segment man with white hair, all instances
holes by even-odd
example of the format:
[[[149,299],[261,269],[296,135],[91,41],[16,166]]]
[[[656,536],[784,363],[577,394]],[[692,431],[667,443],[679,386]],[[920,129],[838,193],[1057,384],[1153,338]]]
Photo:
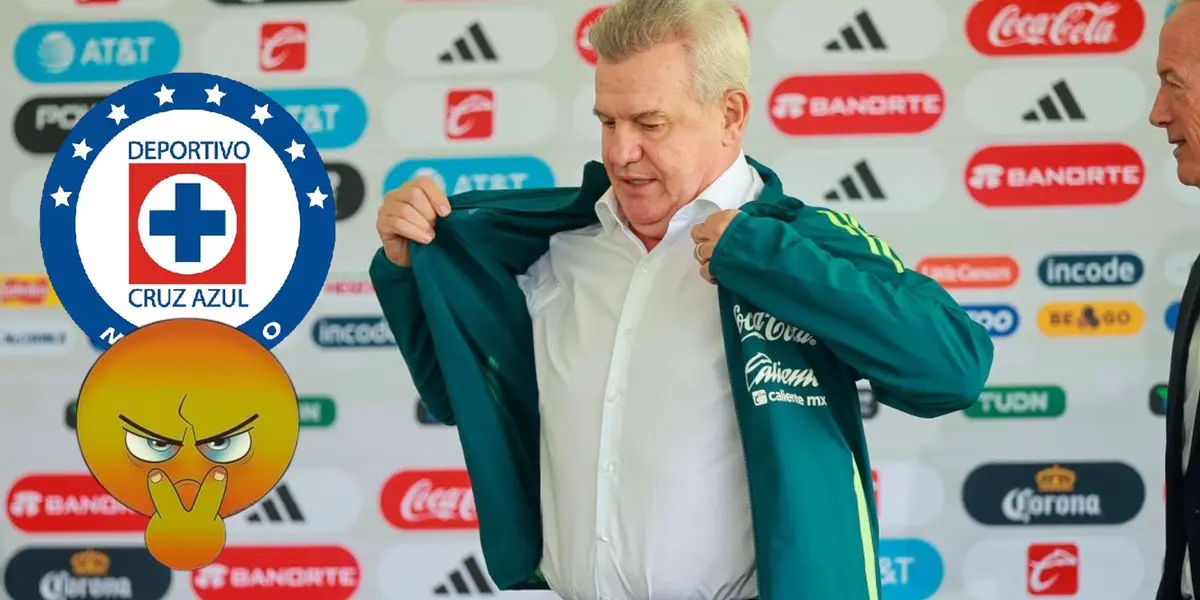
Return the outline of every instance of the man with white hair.
[[[1193,265],[1182,296],[1174,335],[1168,384],[1168,409],[1166,421],[1166,550],[1157,600],[1191,600],[1195,598],[1194,576],[1200,572],[1200,553],[1195,552],[1200,544],[1200,470],[1193,467],[1200,444],[1194,444],[1198,403],[1200,399],[1200,337],[1197,330],[1197,317],[1200,312],[1200,260]],[[1157,64],[1160,86],[1150,113],[1151,124],[1165,130],[1169,143],[1175,146],[1178,180],[1186,186],[1200,187],[1200,0],[1182,0],[1171,9],[1160,33]]]
[[[737,15],[725,0],[620,0],[592,27],[589,38],[597,53],[594,112],[602,131],[602,163],[588,163],[580,187],[467,193],[448,198],[430,178],[417,178],[388,193],[376,221],[382,244],[370,270],[381,306],[429,413],[457,427],[473,485],[488,572],[502,589],[548,587],[567,600],[879,600],[878,525],[856,381],[866,378],[879,402],[927,419],[963,409],[975,402],[990,370],[993,348],[988,336],[935,281],[905,268],[891,247],[844,213],[811,207],[785,195],[778,176],[742,152],[741,140],[750,113],[748,40]]]

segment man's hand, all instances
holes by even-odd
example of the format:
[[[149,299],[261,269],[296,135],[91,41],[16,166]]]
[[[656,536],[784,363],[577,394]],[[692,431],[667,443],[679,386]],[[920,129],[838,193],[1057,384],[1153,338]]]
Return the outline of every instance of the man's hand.
[[[387,193],[377,215],[377,231],[388,259],[398,266],[407,267],[411,265],[408,243],[414,241],[425,244],[432,242],[434,235],[434,224],[437,218],[449,215],[451,208],[446,195],[432,178],[421,176],[408,181],[398,188]]]
[[[693,227],[691,231],[692,240],[695,245],[694,254],[700,265],[700,274],[707,281],[714,284],[716,283],[709,270],[709,262],[719,240],[729,225],[740,211],[732,209],[712,213],[704,222]]]
[[[215,467],[206,474],[191,510],[185,509],[174,485],[164,472],[154,469],[149,474],[148,481],[149,491],[155,510],[145,532],[145,541],[149,552],[161,563],[175,570],[195,570],[211,564],[219,555],[225,545],[225,528],[219,512],[228,484],[228,473],[223,467]]]

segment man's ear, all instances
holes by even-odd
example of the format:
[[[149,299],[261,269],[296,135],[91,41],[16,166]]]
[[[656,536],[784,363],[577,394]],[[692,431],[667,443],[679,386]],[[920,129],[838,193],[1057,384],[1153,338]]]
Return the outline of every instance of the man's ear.
[[[750,108],[750,100],[749,95],[745,90],[735,89],[726,91],[722,101],[722,108],[724,120],[724,132],[723,141],[725,145],[740,145],[741,138],[747,124]]]

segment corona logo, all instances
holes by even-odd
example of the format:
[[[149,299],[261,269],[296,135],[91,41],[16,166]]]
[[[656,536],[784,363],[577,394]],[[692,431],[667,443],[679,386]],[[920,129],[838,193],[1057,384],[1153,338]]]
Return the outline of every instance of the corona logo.
[[[109,557],[104,553],[93,550],[84,550],[73,555],[70,560],[71,568],[74,574],[79,577],[101,577],[106,576],[109,570],[111,562]]]

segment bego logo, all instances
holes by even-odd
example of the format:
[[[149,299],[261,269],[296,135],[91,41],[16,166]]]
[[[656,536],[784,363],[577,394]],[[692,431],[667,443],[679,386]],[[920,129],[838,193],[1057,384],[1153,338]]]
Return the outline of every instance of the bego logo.
[[[973,5],[966,18],[966,32],[969,42],[976,51],[987,56],[1009,56],[1112,54],[1126,52],[1139,41],[1145,30],[1145,13],[1137,0],[1107,0],[1103,3],[1079,2],[1071,0],[981,0]]]
[[[1115,525],[1128,522],[1140,512],[1145,500],[1145,485],[1138,472],[1127,464],[1116,462],[1082,462],[1078,463],[992,463],[979,466],[966,477],[963,489],[963,502],[969,516],[980,524],[1002,526],[1075,525]]]
[[[312,337],[315,344],[323,348],[371,348],[394,347],[396,343],[390,327],[382,316],[336,316],[320,318],[314,323]]]
[[[964,411],[964,415],[971,418],[1036,418],[1059,417],[1066,411],[1066,394],[1062,387],[1054,386],[996,386],[985,388],[975,403]]]
[[[1149,407],[1152,414],[1159,416],[1165,416],[1168,411],[1168,388],[1167,384],[1156,384],[1150,389],[1149,396]]]
[[[1164,314],[1165,325],[1169,331],[1174,332],[1177,324],[1178,316],[1180,305],[1180,301],[1175,301],[1168,306]]]
[[[914,538],[890,539],[879,539],[879,570],[884,599],[890,600],[924,600],[932,597],[941,586],[944,576],[944,564],[940,555],[934,547],[926,541]]]
[[[555,186],[554,174],[548,165],[539,158],[529,155],[513,155],[509,156],[484,156],[465,158],[442,158],[414,159],[401,162],[394,166],[385,177],[383,193],[397,188],[410,179],[420,176],[429,176],[449,195],[470,191],[546,188]]]
[[[260,546],[230,547],[226,546],[215,562],[191,573],[191,588],[199,600],[259,600],[272,597],[285,597],[291,600],[347,600],[358,590],[361,578],[360,565],[352,553],[341,546]]]
[[[1119,254],[1097,254],[1049,255],[1041,260],[1038,268],[1039,278],[1044,285],[1052,287],[1065,287],[1128,286],[1136,284],[1144,275],[1144,265],[1140,258],[1130,252]]]
[[[984,147],[976,152],[967,163],[964,178],[966,188],[976,202],[987,207],[1037,207],[1123,204],[1134,197],[1143,185],[1145,169],[1141,156],[1132,147],[1117,143],[1080,143],[1048,145],[1001,145]]]
[[[14,50],[16,66],[21,75],[34,84],[134,81],[173,71],[180,60],[180,41],[174,29],[162,21],[98,21],[46,23],[33,25],[19,35]]]
[[[1017,311],[1009,305],[999,304],[995,305],[963,305],[962,307],[971,319],[983,326],[991,337],[1003,338],[1012,335],[1018,328],[1020,321]]]
[[[56,474],[32,474],[21,477],[10,487],[7,499],[8,517],[15,528],[26,533],[70,533],[79,534],[102,533],[143,533],[148,523],[148,518],[130,510],[109,495],[90,473],[60,473]]]
[[[380,505],[383,517],[393,526],[405,530],[474,530],[478,528],[478,521],[473,493],[467,472],[463,469],[445,470],[401,471],[391,476],[381,490]]]
[[[310,88],[306,89],[267,90],[262,91],[282,106],[300,124],[316,147],[322,150],[343,149],[356,143],[365,131],[368,120],[367,107],[362,98],[352,90],[344,88]]]
[[[335,206],[335,220],[340,221],[345,220],[355,215],[363,205],[365,197],[365,183],[363,177],[359,171],[349,164],[334,162],[326,162],[325,167],[332,187]]]
[[[0,274],[0,308],[25,308],[48,307],[61,307],[61,303],[52,286],[47,276],[34,274]]]
[[[171,570],[154,559],[144,547],[98,547],[80,548],[58,547],[26,547],[15,554],[6,565],[4,580],[8,597],[16,599],[64,600],[89,599],[118,599],[157,600],[167,596],[172,578]]]
[[[301,396],[298,398],[299,404],[299,423],[301,428],[328,428],[332,426],[336,419],[337,412],[335,403],[332,397],[326,396]]]
[[[938,81],[925,73],[875,73],[792,76],[778,82],[770,94],[768,109],[769,118],[777,130],[786,135],[793,136],[895,134],[914,134],[929,131],[941,120],[945,106],[945,92]]]
[[[1136,303],[1125,301],[1076,303],[1059,303],[1047,304],[1040,309],[1038,315],[1038,327],[1045,335],[1054,337],[1065,336],[1126,336],[1135,334],[1142,329],[1144,321],[1144,312]]]
[[[1020,270],[1018,263],[1010,256],[994,255],[985,256],[961,256],[927,257],[920,260],[915,266],[915,270],[935,280],[945,288],[979,289],[988,288],[1004,288],[1013,286],[1019,278]]]
[[[80,117],[107,96],[71,96],[37,97],[26,101],[18,110],[14,118],[14,135],[19,145],[28,152],[35,154],[53,154],[57,152]]]

